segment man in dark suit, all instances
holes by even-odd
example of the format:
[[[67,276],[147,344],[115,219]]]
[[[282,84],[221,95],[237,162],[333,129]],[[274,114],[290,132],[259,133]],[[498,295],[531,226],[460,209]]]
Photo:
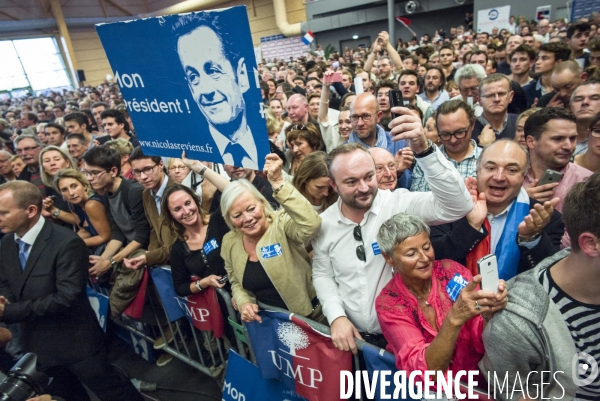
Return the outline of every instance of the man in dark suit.
[[[0,229],[4,234],[0,248],[0,319],[6,323],[21,323],[23,327],[21,340],[24,350],[38,354],[39,368],[52,375],[59,371],[75,375],[102,400],[144,400],[131,384],[114,369],[107,358],[103,334],[87,299],[85,290],[87,277],[88,252],[84,242],[72,231],[46,221],[41,216],[42,196],[37,188],[29,182],[17,181],[0,185]],[[89,399],[84,392],[76,395],[52,392],[67,399]],[[56,381],[64,381],[64,377],[58,377]]]
[[[473,196],[478,193],[474,208],[467,216],[455,222],[431,228],[431,239],[437,259],[451,259],[468,267],[474,274],[478,274],[476,262],[480,257],[493,253],[498,257],[500,278],[507,280],[524,271],[531,269],[544,259],[560,250],[560,244],[564,229],[560,213],[553,209],[560,199],[555,198],[542,204],[528,197],[527,193],[522,187],[525,176],[530,167],[526,150],[513,140],[502,139],[497,141],[485,148],[478,159],[477,178],[469,178]]]

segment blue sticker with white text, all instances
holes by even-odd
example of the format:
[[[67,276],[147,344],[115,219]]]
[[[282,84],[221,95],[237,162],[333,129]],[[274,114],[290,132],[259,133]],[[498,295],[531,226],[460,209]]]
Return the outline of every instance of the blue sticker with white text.
[[[456,273],[448,283],[446,287],[446,291],[453,302],[455,302],[463,288],[468,284],[468,281],[462,277],[459,273]]]
[[[372,248],[375,256],[381,254],[381,251],[379,246],[377,242],[373,242],[375,243],[372,243]]]
[[[262,259],[266,259],[282,255],[282,249],[280,243],[276,243],[278,244],[274,244],[263,247],[261,249]]]
[[[218,243],[215,238],[213,238],[205,244],[204,243],[203,249],[205,254],[208,254],[219,247]]]

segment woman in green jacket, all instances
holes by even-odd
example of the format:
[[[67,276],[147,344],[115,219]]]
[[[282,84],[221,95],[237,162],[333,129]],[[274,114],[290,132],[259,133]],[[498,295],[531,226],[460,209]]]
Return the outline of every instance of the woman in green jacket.
[[[257,301],[273,306],[282,308],[317,321],[326,324],[311,278],[311,262],[305,247],[320,228],[321,220],[318,214],[306,198],[288,182],[284,181],[281,170],[283,162],[277,155],[269,154],[266,159],[264,170],[273,188],[273,195],[282,207],[275,212],[264,197],[246,180],[238,180],[231,183],[224,189],[221,200],[221,209],[225,220],[231,230],[224,238],[221,253],[230,281],[234,299],[245,322],[259,320]]]

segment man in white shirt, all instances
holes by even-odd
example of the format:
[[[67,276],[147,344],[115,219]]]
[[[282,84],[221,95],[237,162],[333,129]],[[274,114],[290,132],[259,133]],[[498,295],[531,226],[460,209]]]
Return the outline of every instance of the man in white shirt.
[[[452,165],[425,136],[420,119],[407,108],[397,107],[392,110],[401,116],[392,121],[391,135],[409,142],[432,190],[430,193],[411,193],[403,189],[392,191],[378,190],[375,163],[365,148],[355,143],[341,145],[329,154],[329,172],[331,185],[340,196],[339,200],[322,214],[322,225],[319,233],[312,243],[314,251],[313,266],[313,282],[324,313],[330,323],[333,343],[339,349],[356,351],[355,337],[383,345],[381,331],[375,310],[374,301],[381,290],[392,277],[392,268],[386,265],[376,240],[377,232],[384,221],[395,214],[403,212],[420,216],[429,224],[440,224],[456,220],[466,215],[473,207],[472,199],[460,175]]]

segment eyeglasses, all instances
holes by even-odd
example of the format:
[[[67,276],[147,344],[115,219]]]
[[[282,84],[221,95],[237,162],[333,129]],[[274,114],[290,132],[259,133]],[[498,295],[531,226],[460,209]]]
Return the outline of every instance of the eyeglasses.
[[[371,114],[365,113],[366,114],[358,115],[353,115],[350,117],[352,121],[352,122],[357,123],[362,117],[363,122],[367,123],[371,121],[373,117]]]
[[[169,166],[169,171],[175,171],[179,170],[184,171],[189,168],[186,166],[171,166],[170,168]]]
[[[390,162],[389,164],[385,165],[376,165],[375,167],[377,175],[378,174],[383,173],[386,169],[390,171],[390,172],[395,171],[397,170],[397,166],[395,162]]]
[[[588,130],[591,134],[593,136],[597,138],[600,138],[600,128],[593,128]]]
[[[453,135],[456,139],[461,139],[465,137],[471,126],[470,124],[469,127],[459,130],[456,131],[451,133],[439,132],[438,135],[442,141],[446,141],[450,140]]]
[[[356,251],[356,255],[358,259],[364,262],[366,261],[366,257],[364,245],[361,230],[361,226],[357,225],[354,229],[353,231],[354,239],[361,242],[361,244],[357,246]]]
[[[137,169],[132,170],[133,175],[137,177],[140,177],[142,173],[147,176],[150,174],[157,165],[157,164],[152,165],[154,166],[149,166],[144,168],[140,170],[135,170]]]
[[[88,177],[97,178],[107,171],[108,170],[101,170],[93,171],[81,170],[82,175],[83,173],[88,179]]]
[[[499,93],[495,93],[482,95],[480,97],[485,99],[488,100],[492,100],[496,98],[497,95],[500,99],[501,99],[505,98],[508,94],[510,92],[497,92]]]
[[[17,148],[16,151],[17,154],[27,153],[32,151],[38,148],[40,146],[35,146],[31,147],[26,147],[21,149]]]
[[[306,126],[305,125],[295,124],[297,125],[293,125],[290,129],[290,131],[296,131],[305,130],[306,128]]]

